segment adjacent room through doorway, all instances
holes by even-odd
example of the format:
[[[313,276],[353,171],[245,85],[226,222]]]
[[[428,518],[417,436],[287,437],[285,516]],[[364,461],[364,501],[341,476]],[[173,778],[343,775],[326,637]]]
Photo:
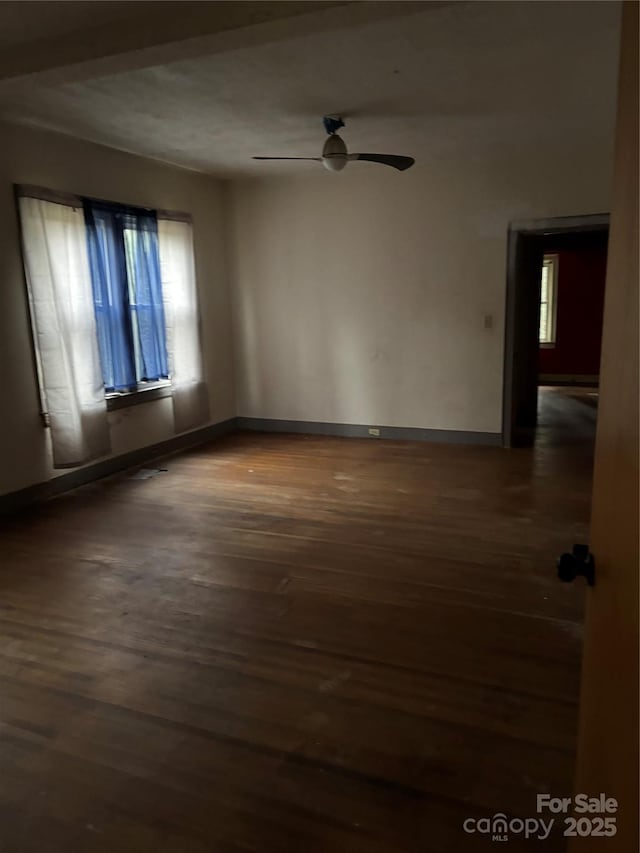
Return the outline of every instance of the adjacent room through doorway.
[[[584,432],[590,422],[594,438],[606,272],[608,231],[608,215],[594,215],[513,224],[509,231],[508,294],[505,345],[503,441],[506,446],[528,446],[534,443],[538,428],[554,425],[561,432]],[[590,407],[591,415],[586,420],[578,416],[582,406]]]
[[[540,280],[540,319],[539,326],[537,431],[539,440],[566,443],[585,443],[592,448],[595,436],[599,390],[599,375],[607,259],[608,229],[553,234],[542,238],[543,258]]]

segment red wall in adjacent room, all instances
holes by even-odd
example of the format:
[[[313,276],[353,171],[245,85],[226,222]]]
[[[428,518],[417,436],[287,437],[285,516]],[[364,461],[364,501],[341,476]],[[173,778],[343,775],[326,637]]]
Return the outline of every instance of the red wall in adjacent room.
[[[599,373],[607,251],[606,246],[594,246],[589,248],[567,249],[544,249],[558,255],[558,266],[556,332],[556,343],[554,348],[539,348],[539,373],[562,375],[595,375]]]

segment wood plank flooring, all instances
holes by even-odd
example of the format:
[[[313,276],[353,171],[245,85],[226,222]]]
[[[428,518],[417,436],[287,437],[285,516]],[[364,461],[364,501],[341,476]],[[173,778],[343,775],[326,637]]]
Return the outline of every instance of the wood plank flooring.
[[[0,852],[7,853],[238,853],[415,853],[490,849],[492,841],[462,832],[465,817],[535,816],[535,793],[567,794],[572,788],[584,587],[555,580],[555,556],[587,538],[594,409],[557,390],[544,393],[537,447],[511,451],[495,448],[244,433],[162,461],[167,472],[142,481],[126,474],[93,484],[2,522],[0,592]],[[509,849],[563,850],[561,836],[543,842],[510,840]]]

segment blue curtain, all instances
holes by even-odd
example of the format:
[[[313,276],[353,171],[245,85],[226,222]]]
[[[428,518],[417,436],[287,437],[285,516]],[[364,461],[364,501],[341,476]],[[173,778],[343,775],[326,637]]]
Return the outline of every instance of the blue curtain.
[[[106,390],[134,390],[140,381],[150,381],[168,377],[164,311],[161,286],[156,215],[148,211],[85,199],[84,208],[100,354]]]

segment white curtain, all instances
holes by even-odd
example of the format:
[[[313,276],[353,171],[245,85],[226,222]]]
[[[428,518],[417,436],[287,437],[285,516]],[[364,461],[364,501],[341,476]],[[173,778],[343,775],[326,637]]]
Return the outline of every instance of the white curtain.
[[[192,429],[209,421],[209,397],[204,372],[199,323],[198,301],[194,261],[192,227],[190,222],[158,218],[158,237],[162,285],[165,308],[169,370],[171,375],[175,433],[179,433]]]
[[[19,202],[24,248],[25,265],[39,367],[42,394],[51,431],[54,468],[64,468],[77,466],[109,453],[111,449],[103,382],[98,349],[91,280],[88,259],[83,209],[23,196]]]

